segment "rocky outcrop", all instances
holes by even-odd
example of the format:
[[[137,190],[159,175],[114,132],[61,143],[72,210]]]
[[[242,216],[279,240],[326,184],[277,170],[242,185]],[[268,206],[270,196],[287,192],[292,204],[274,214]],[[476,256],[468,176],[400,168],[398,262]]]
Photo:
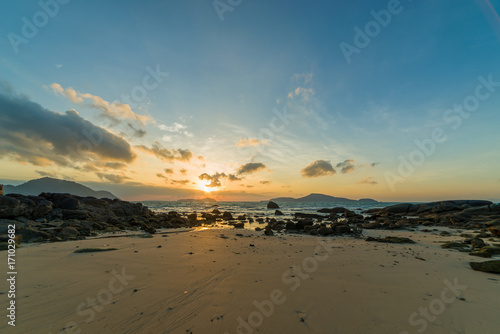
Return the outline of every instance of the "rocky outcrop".
[[[140,228],[149,233],[155,233],[157,228],[168,228],[197,226],[209,220],[188,220],[174,211],[167,213],[154,213],[140,203],[134,203],[113,199],[98,199],[94,197],[82,197],[69,194],[53,193],[43,193],[38,196],[27,196],[16,194],[10,194],[0,197],[0,234],[5,234],[9,225],[16,224],[16,234],[22,237],[23,242],[61,241],[66,240],[76,240],[94,235],[99,232],[110,232],[122,230],[136,230]]]
[[[268,209],[278,209],[280,208],[278,204],[272,201],[270,201],[269,203],[268,201],[267,208]]]

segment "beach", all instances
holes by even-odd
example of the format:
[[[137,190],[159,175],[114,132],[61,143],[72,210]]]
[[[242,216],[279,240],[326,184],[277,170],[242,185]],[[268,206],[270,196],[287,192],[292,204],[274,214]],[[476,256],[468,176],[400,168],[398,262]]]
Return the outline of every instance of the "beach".
[[[436,231],[429,233],[414,231],[365,230],[363,238],[343,237],[318,237],[289,234],[269,236],[251,230],[207,228],[158,230],[152,237],[102,237],[58,243],[29,244],[17,249],[17,270],[16,327],[8,326],[4,320],[0,325],[1,333],[399,333],[498,333],[500,322],[498,311],[500,307],[500,275],[471,270],[468,262],[479,259],[466,253],[440,248],[440,242],[459,240],[457,230],[439,227],[439,231],[446,230],[452,234],[444,237]],[[393,244],[364,241],[368,237],[402,236],[412,239],[416,244]],[[73,251],[85,248],[117,248],[110,251],[77,254]]]

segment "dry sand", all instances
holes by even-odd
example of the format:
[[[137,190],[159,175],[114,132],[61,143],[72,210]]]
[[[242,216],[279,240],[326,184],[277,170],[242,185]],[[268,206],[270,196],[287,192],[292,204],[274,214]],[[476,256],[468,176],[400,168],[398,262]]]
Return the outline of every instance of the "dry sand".
[[[0,333],[273,333],[484,333],[500,333],[500,275],[472,271],[467,263],[471,260],[483,260],[464,253],[440,249],[438,241],[461,239],[456,236],[443,237],[426,233],[381,231],[365,231],[365,236],[398,235],[412,238],[417,244],[386,244],[341,237],[282,236],[266,237],[260,232],[226,229],[207,229],[157,235],[150,239],[123,237],[25,246],[17,250],[17,316],[15,328],[8,326],[5,317],[0,326]],[[106,248],[113,247],[119,250],[98,253],[74,254],[75,250],[89,247]],[[300,270],[292,273],[294,267]]]

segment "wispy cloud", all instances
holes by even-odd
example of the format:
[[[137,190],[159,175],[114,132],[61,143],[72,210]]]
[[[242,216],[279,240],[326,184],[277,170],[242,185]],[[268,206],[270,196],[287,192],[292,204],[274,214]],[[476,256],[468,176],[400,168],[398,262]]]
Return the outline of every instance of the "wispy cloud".
[[[161,145],[158,141],[155,141],[150,148],[144,145],[135,146],[139,149],[143,151],[154,155],[158,158],[164,161],[171,163],[175,161],[182,161],[186,162],[190,161],[193,156],[193,154],[190,150],[186,149],[167,149]]]
[[[59,83],[53,83],[49,86],[55,94],[61,95],[67,98],[72,102],[76,104],[80,104],[88,101],[90,107],[100,110],[102,113],[101,115],[115,123],[119,123],[123,120],[134,120],[144,125],[148,123],[156,123],[151,117],[136,114],[132,109],[129,104],[122,103],[118,101],[109,102],[98,96],[87,93],[81,93],[72,88],[73,87],[63,88]]]
[[[348,159],[338,164],[337,163],[336,168],[341,168],[340,172],[343,174],[354,172],[356,160],[350,159]]]
[[[371,177],[367,177],[363,179],[358,182],[359,184],[363,184],[374,185],[378,184],[378,182],[372,179],[374,178]]]
[[[263,140],[263,141],[253,138],[240,138],[239,142],[236,143],[236,147],[253,147],[261,145],[269,145],[268,141],[267,140]]]

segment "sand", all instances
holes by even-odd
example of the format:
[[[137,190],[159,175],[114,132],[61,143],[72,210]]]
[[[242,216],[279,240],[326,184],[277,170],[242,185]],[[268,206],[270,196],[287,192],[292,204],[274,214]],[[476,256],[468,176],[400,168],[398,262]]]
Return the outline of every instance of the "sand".
[[[5,317],[0,326],[0,333],[289,333],[500,333],[500,275],[472,271],[468,264],[470,260],[483,261],[466,253],[441,249],[438,241],[460,239],[456,235],[445,237],[422,232],[400,231],[365,231],[365,236],[404,236],[415,240],[418,244],[385,244],[344,237],[280,236],[266,237],[260,232],[230,229],[199,229],[195,230],[170,230],[166,237],[155,235],[151,239],[123,237],[31,245],[17,249],[17,310],[16,327],[8,326]],[[109,252],[74,254],[75,250],[89,247],[118,249]]]

